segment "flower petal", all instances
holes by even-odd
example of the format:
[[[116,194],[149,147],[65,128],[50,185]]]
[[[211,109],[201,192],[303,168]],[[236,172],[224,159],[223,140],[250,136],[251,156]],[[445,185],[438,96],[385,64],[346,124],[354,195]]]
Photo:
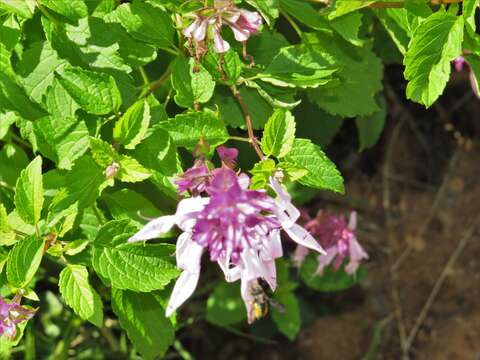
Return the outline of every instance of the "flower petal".
[[[355,230],[357,226],[357,215],[356,211],[352,211],[349,218],[348,227],[351,230]]]
[[[183,271],[179,277],[176,282],[168,303],[165,314],[167,318],[190,297],[194,291],[198,283],[200,272],[195,272]]]
[[[297,224],[293,224],[292,226],[284,229],[292,240],[303,246],[307,247],[316,251],[323,254],[327,254],[324,250],[319,244],[316,239],[311,236],[309,232],[302,227]]]
[[[190,232],[195,225],[196,221],[196,214],[200,211],[207,205],[211,198],[207,197],[202,197],[198,196],[196,197],[188,198],[180,201],[178,204],[176,213],[175,215],[176,219],[176,223],[181,230]]]
[[[159,237],[163,233],[168,232],[175,224],[175,216],[171,215],[162,216],[149,222],[138,232],[128,239],[129,244],[130,243],[147,240]]]
[[[325,267],[329,265],[333,260],[337,254],[338,250],[336,246],[332,246],[326,250],[326,254],[324,255],[322,254],[317,257],[318,265],[316,272],[315,270],[315,275],[322,275]]]
[[[224,53],[228,51],[230,47],[229,43],[222,38],[219,28],[215,28],[213,33],[214,39],[214,48],[217,53]]]
[[[185,232],[180,235],[177,242],[176,253],[177,267],[192,272],[200,272],[200,265],[201,259],[204,249],[203,247],[192,240],[192,234]]]

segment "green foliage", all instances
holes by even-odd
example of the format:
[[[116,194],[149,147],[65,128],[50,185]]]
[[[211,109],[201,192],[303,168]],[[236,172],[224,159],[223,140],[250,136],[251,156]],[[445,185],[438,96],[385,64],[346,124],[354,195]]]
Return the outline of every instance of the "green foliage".
[[[235,324],[245,320],[246,316],[245,305],[240,296],[240,287],[238,283],[228,283],[222,282],[218,284],[210,295],[207,301],[207,312],[206,319],[213,324],[220,326],[227,326]]]
[[[31,282],[40,265],[43,256],[45,244],[45,240],[41,239],[37,235],[33,235],[23,239],[17,243],[9,254],[7,262],[6,272],[8,281],[10,284],[18,288],[24,288]]]
[[[20,174],[15,189],[15,203],[17,212],[22,219],[26,222],[33,225],[37,224],[40,218],[44,200],[43,193],[42,170],[42,157],[36,157]]]

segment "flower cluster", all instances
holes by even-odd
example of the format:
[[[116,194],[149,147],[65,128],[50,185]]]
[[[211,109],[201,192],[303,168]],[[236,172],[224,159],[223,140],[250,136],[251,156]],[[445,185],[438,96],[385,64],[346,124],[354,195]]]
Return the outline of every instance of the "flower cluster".
[[[189,15],[194,19],[182,32],[184,36],[194,42],[198,53],[199,48],[201,53],[206,51],[207,47],[205,41],[209,38],[213,39],[213,44],[214,50],[218,53],[224,53],[229,50],[230,44],[222,38],[221,31],[223,25],[227,25],[232,31],[236,40],[243,43],[247,41],[250,36],[257,33],[262,23],[261,17],[258,13],[238,8],[229,1],[219,1],[217,0],[212,8],[207,7]]]
[[[296,224],[301,212],[292,205],[290,196],[274,178],[270,178],[270,186],[277,196],[273,199],[265,190],[249,190],[250,179],[245,173],[238,174],[225,164],[234,162],[237,153],[231,149],[224,148],[219,151],[224,166],[210,171],[206,167],[200,172],[198,164],[186,171],[179,181],[182,190],[188,190],[193,196],[179,202],[176,213],[170,216],[163,216],[152,221],[130,238],[128,242],[135,242],[154,238],[169,230],[176,225],[183,231],[177,240],[176,251],[177,266],[183,270],[175,285],[166,310],[167,317],[192,295],[198,283],[201,267],[201,257],[206,250],[209,254],[211,261],[217,262],[228,282],[241,281],[241,294],[246,306],[249,322],[255,321],[251,289],[259,278],[264,279],[273,291],[277,287],[275,260],[283,255],[280,234],[282,228],[297,244],[324,254],[325,252],[318,242],[302,227]],[[198,189],[205,189],[202,197]],[[198,173],[199,177],[195,179],[194,173]]]
[[[305,225],[305,227],[311,234],[317,238],[322,247],[326,248],[326,254],[322,254],[318,256],[318,266],[316,274],[322,275],[325,267],[332,264],[336,271],[342,264],[348,255],[349,261],[344,270],[350,274],[355,273],[359,265],[363,259],[368,259],[368,255],[359,243],[354,233],[356,226],[356,213],[352,211],[348,224],[343,216],[329,214],[319,211],[317,215],[313,220],[309,218]],[[310,250],[300,245],[298,245],[292,258],[297,265],[301,265]]]
[[[4,334],[10,338],[14,338],[16,334],[16,326],[21,323],[28,320],[33,317],[36,311],[27,308],[20,305],[15,299],[7,303],[4,298],[0,297],[0,336]]]

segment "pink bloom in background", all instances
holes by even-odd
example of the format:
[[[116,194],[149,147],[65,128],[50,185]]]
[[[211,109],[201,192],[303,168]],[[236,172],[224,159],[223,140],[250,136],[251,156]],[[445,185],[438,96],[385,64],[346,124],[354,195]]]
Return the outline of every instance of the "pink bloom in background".
[[[27,321],[35,315],[36,310],[32,310],[22,306],[14,300],[7,303],[4,298],[0,297],[0,336],[4,334],[10,338],[14,338],[16,334],[16,326],[21,323]]]
[[[197,285],[201,269],[201,258],[204,252],[208,252],[211,261],[216,262],[224,273],[227,282],[241,281],[241,295],[245,303],[249,323],[253,322],[255,318],[250,290],[253,282],[260,278],[264,279],[273,291],[277,287],[275,260],[283,255],[280,234],[282,229],[298,244],[321,253],[326,253],[318,242],[302,227],[296,223],[301,213],[292,205],[290,196],[275,179],[270,178],[270,185],[277,195],[274,199],[263,190],[249,190],[250,179],[245,173],[238,174],[227,166],[211,171],[211,180],[205,190],[206,196],[197,196],[180,201],[175,215],[161,217],[150,222],[136,234],[130,238],[128,242],[135,242],[154,238],[168,231],[176,224],[183,232],[177,239],[176,261],[178,267],[183,270],[174,287],[165,314],[169,316],[192,295]],[[231,160],[237,157],[231,149],[225,148],[220,150],[220,156]]]
[[[215,52],[220,53],[226,53],[230,48],[230,44],[224,40],[221,34],[222,27],[226,24],[232,31],[236,40],[243,43],[246,42],[251,35],[257,34],[262,23],[261,17],[258,13],[238,8],[230,2],[220,1],[215,1],[214,7],[203,9],[198,13],[193,14],[194,19],[187,27],[182,30],[182,35],[198,44],[203,43],[209,36],[213,36],[213,43]]]
[[[191,168],[187,169],[175,182],[178,188],[179,193],[182,194],[185,192],[188,192],[194,196],[198,196],[200,193],[204,192],[206,188],[209,184],[211,179],[211,175],[206,163],[204,159],[198,159]]]
[[[348,224],[343,216],[326,214],[320,210],[316,217],[310,220],[305,224],[305,228],[313,235],[317,238],[322,247],[326,249],[326,254],[318,255],[318,267],[316,273],[321,276],[326,266],[331,265],[337,271],[347,257],[349,261],[344,270],[350,274],[355,273],[362,260],[368,259],[368,255],[361,246],[356,237],[355,232],[357,219],[355,211],[351,213]],[[298,267],[302,264],[309,252],[307,248],[298,245],[293,256],[293,260]]]

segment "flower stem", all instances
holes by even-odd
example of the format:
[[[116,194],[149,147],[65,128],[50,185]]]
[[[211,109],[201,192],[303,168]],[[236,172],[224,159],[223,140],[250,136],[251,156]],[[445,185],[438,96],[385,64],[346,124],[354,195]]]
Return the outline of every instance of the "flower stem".
[[[289,14],[282,10],[280,10],[281,15],[288,21],[299,37],[301,39],[303,39],[303,33],[299,27],[296,23],[290,16]]]
[[[140,99],[141,98],[147,97],[152,93],[166,81],[168,80],[171,74],[171,69],[172,68],[168,67],[164,74],[157,80],[151,83],[147,84],[148,86],[148,90],[140,95]]]
[[[245,142],[251,143],[251,142],[250,138],[246,138],[238,136],[229,136],[229,140],[231,140]]]
[[[264,155],[258,144],[258,140],[256,138],[254,134],[252,122],[250,113],[243,98],[238,90],[234,84],[230,88],[234,96],[238,102],[240,106],[245,117],[247,128],[248,136],[251,143],[255,151],[261,160],[265,159]]]

